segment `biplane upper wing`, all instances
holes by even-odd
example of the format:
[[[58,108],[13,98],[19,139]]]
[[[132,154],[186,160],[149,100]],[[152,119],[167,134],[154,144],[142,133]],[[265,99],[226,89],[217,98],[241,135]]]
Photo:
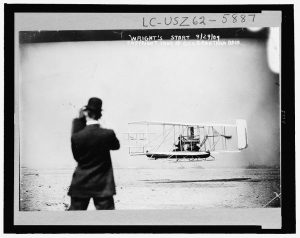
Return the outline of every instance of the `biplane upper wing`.
[[[159,125],[176,126],[183,126],[206,127],[210,126],[217,127],[222,127],[226,126],[227,127],[236,127],[236,124],[231,124],[213,123],[182,123],[170,122],[166,122],[148,121],[137,121],[135,122],[131,122],[127,124],[131,125],[129,124],[146,125]]]

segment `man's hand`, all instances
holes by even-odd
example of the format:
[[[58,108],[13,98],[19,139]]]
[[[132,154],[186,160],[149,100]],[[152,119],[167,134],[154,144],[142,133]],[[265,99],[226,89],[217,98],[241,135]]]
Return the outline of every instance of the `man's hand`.
[[[85,106],[83,107],[79,110],[79,118],[84,118],[84,113],[83,113],[86,108]]]

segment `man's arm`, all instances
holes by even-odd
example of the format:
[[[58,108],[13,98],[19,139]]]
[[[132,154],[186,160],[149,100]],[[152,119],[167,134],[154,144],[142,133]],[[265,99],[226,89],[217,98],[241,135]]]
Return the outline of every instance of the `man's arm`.
[[[75,132],[76,133],[85,128],[86,124],[86,121],[84,117],[80,118],[76,118],[72,121],[72,125],[71,134],[72,136]]]
[[[79,113],[79,117],[74,119],[72,122],[71,136],[72,134],[73,136],[73,134],[78,132],[83,129],[86,125],[86,119],[83,113],[83,112],[85,108],[85,107],[81,108],[80,107]]]
[[[118,150],[120,148],[120,144],[119,141],[116,136],[113,130],[111,130],[110,141],[110,150]]]
[[[78,144],[77,145],[72,135],[71,140],[71,147],[74,159],[78,162],[79,161],[80,153],[79,147]]]

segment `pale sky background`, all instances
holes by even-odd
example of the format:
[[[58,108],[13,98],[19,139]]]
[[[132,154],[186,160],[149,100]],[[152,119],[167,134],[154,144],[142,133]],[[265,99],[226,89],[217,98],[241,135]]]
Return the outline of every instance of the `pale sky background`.
[[[251,163],[264,164],[279,164],[279,96],[278,75],[271,72],[268,66],[266,42],[242,39],[240,45],[230,46],[173,45],[169,46],[156,45],[148,46],[129,45],[127,41],[77,42],[29,44],[21,45],[20,52],[20,119],[21,141],[21,165],[33,168],[73,168],[75,164],[70,147],[71,120],[77,116],[79,108],[85,105],[90,97],[100,97],[103,101],[103,117],[101,121],[103,126],[114,129],[121,142],[121,149],[111,153],[114,168],[168,166],[168,163],[148,160],[145,156],[139,157],[129,157],[122,134],[128,130],[127,123],[131,121],[147,120],[151,121],[200,122],[234,123],[237,118],[247,119],[249,148],[237,154],[218,154],[214,163],[217,166],[239,166]]]

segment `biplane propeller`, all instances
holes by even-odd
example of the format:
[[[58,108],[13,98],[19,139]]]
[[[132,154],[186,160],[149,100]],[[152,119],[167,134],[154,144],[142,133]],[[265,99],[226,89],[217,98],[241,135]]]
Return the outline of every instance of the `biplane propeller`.
[[[246,120],[238,119],[235,124],[227,124],[205,123],[194,124],[178,123],[156,122],[143,121],[137,122],[129,122],[130,132],[126,133],[129,144],[129,153],[131,156],[138,155],[145,155],[150,158],[155,159],[175,159],[177,160],[186,159],[190,161],[199,160],[206,160],[210,157],[214,159],[215,157],[211,154],[226,152],[238,152],[248,147],[247,128]]]

